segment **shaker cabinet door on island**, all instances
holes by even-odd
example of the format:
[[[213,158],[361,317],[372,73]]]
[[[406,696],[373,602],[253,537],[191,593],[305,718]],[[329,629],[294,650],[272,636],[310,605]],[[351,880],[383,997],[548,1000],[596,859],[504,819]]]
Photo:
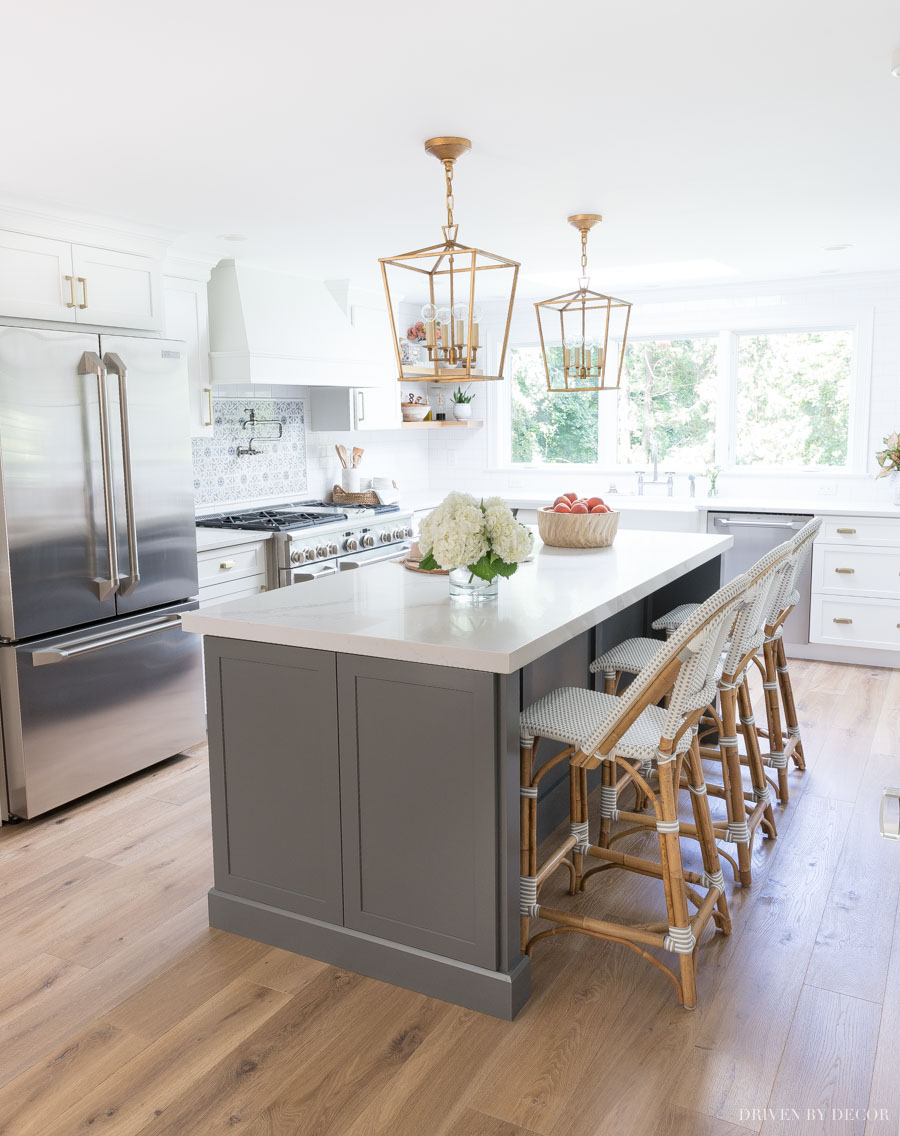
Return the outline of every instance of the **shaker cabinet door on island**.
[[[226,640],[207,640],[207,672],[216,887],[230,893],[337,925],[343,923],[335,656],[331,653]]]
[[[496,743],[494,717],[494,676],[481,672],[346,655],[338,655],[345,927],[463,962],[494,969],[497,963]]]

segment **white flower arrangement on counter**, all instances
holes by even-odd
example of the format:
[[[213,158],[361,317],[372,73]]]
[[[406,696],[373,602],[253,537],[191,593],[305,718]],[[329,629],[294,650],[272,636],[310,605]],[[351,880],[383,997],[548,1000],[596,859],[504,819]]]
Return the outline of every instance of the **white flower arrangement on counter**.
[[[490,497],[479,502],[471,495],[453,491],[420,524],[418,543],[423,556],[420,568],[427,571],[468,568],[472,576],[491,582],[496,576],[511,577],[533,549],[533,535],[527,527],[518,522],[507,504],[500,497]]]
[[[880,468],[875,479],[886,476],[891,473],[900,471],[900,439],[898,439],[898,432],[894,432],[883,439],[884,450],[877,452],[875,456]]]

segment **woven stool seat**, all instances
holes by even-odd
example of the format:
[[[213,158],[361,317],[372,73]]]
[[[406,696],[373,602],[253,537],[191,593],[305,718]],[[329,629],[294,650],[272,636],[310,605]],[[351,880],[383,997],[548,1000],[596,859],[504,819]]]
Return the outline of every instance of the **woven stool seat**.
[[[582,746],[609,722],[615,721],[621,712],[621,699],[617,696],[579,688],[568,687],[555,690],[540,699],[522,712],[520,721],[522,738],[537,737],[551,739],[575,746]],[[645,708],[616,745],[616,752],[626,759],[646,762],[655,759],[666,714],[666,709],[653,705]],[[688,730],[679,740],[675,752],[682,753],[690,748],[693,734]]]
[[[652,662],[664,644],[661,640],[645,638],[634,638],[623,641],[605,652],[590,664],[591,673],[611,671],[619,671],[636,674]]]
[[[686,603],[680,605],[653,621],[651,625],[653,630],[663,630],[669,632],[677,630],[687,618],[695,612],[700,605],[696,603]]]

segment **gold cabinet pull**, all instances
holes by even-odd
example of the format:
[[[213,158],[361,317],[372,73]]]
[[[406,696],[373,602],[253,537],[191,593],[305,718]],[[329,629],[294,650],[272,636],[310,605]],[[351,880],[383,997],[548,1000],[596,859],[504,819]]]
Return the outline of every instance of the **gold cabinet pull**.
[[[69,283],[70,299],[65,305],[68,308],[76,308],[75,291],[75,279],[72,275],[67,275],[63,278]]]
[[[837,528],[837,534],[856,534],[856,528]]]
[[[832,621],[836,624],[845,624],[849,625],[853,622],[851,618],[841,618],[835,617]]]
[[[205,387],[204,391],[207,397],[207,419],[204,423],[204,426],[213,426],[213,395],[211,387]]]
[[[88,305],[87,283],[86,278],[78,276],[77,281],[82,285],[83,295],[83,302],[77,306],[81,309],[85,309]]]
[[[835,568],[835,572],[839,574],[855,574],[855,569],[851,568]]]
[[[230,570],[236,566],[236,560],[228,560],[220,562],[220,568],[223,570]]]

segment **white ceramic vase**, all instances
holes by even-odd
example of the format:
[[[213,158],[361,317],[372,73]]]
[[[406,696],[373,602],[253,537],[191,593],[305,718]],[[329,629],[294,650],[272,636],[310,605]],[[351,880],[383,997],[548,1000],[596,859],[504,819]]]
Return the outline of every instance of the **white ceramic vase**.
[[[453,415],[456,420],[467,420],[472,418],[472,403],[465,403],[453,402]]]

